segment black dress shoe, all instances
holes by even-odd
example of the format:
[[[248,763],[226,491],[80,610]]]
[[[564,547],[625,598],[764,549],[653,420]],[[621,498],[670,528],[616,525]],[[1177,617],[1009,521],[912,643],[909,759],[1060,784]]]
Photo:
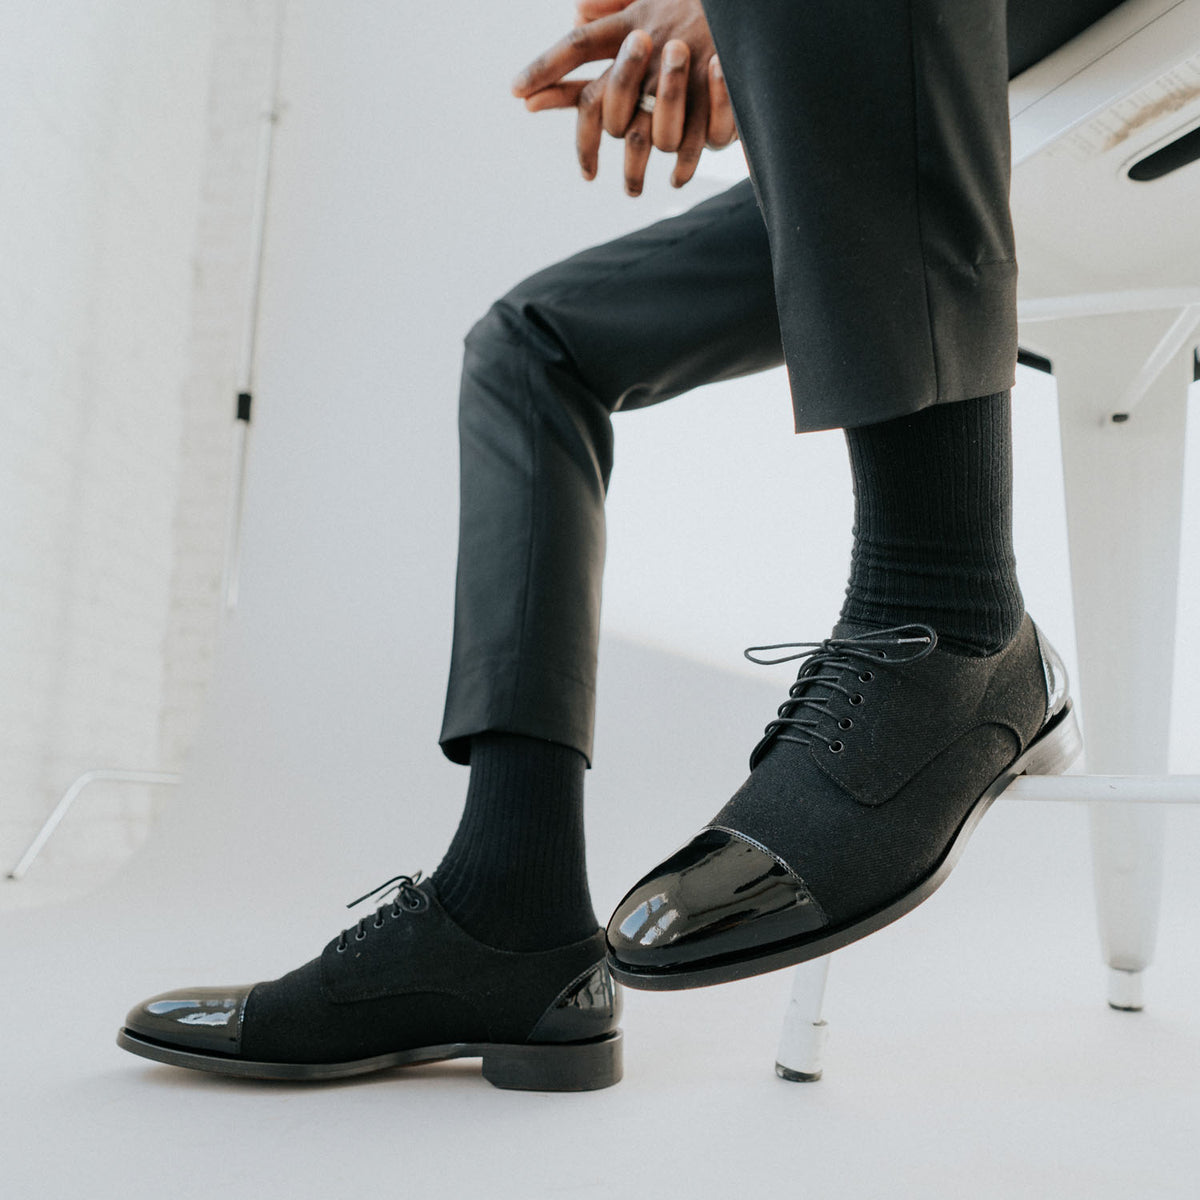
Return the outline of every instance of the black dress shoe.
[[[1082,748],[1062,662],[1027,614],[1012,641],[987,658],[959,655],[939,646],[933,628],[919,624],[868,633],[844,624],[811,650],[756,662],[807,658],[784,703],[751,756],[751,774],[740,790],[699,835],[643,878],[620,903],[608,926],[609,963],[617,980],[642,989],[679,989],[739,979],[822,956],[882,927],[913,909],[943,882],[987,807],[1019,775],[1063,772]]]
[[[577,943],[542,952],[510,952],[483,945],[463,931],[439,904],[433,884],[399,876],[395,898],[329,943],[319,957],[275,981],[240,987],[183,989],[154,997],[133,1008],[116,1040],[124,1049],[156,1061],[225,1075],[278,1080],[329,1080],[407,1065],[464,1057],[481,1057],[483,1076],[498,1087],[550,1091],[591,1090],[610,1086],[622,1078],[620,995],[605,964],[603,931]]]

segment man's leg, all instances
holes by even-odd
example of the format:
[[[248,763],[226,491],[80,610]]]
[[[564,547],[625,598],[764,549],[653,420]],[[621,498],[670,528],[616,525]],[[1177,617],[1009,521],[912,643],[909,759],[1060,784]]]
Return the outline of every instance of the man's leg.
[[[1062,771],[1079,747],[1060,662],[1024,610],[1012,555],[1010,389],[1016,360],[1015,267],[1008,203],[1007,57],[1004,0],[834,2],[704,0],[767,224],[797,430],[845,426],[856,496],[855,543],[845,605],[832,637],[762,661],[807,660],[752,756],[750,777],[704,831],[627,894],[608,927],[614,971],[624,982],[651,988],[687,987],[739,978],[828,953],[906,914],[940,884],[991,800],[1022,770]]]
[[[333,1078],[445,1057],[482,1057],[484,1076],[501,1087],[572,1090],[606,1087],[621,1078],[619,1004],[587,891],[581,820],[582,774],[590,753],[604,529],[603,504],[612,458],[611,412],[654,403],[706,382],[775,365],[782,360],[765,231],[750,187],[740,186],[674,219],[577,256],[520,284],[490,311],[468,336],[462,391],[462,524],[454,650],[442,740],[449,756],[472,764],[466,811],[449,853],[432,880],[395,879],[395,893],[296,971],[253,987],[189,989],[152,998],[130,1011],[118,1040],[126,1049],[153,1060],[217,1073],[279,1079]]]
[[[1010,151],[1007,100],[1010,52],[1005,0],[870,0],[834,4],[768,0],[751,15],[732,0],[707,0],[706,9],[723,63],[767,222],[797,430],[844,425],[856,495],[855,543],[844,618],[880,627],[915,620],[933,620],[945,642],[981,654],[1002,648],[1016,632],[1024,612],[1011,546],[1011,435],[1008,398],[1016,360],[1015,259],[1008,199]],[[1037,39],[1027,14],[1014,31],[1020,44]]]
[[[1011,426],[1008,391],[1015,369],[1015,265],[1008,205],[1009,146],[1006,81],[1114,7],[1117,0],[1077,0],[1051,7],[1024,0],[1005,0],[890,0],[882,4],[764,3],[751,15],[729,0],[707,0],[706,8],[722,58],[767,218],[797,429],[845,425],[856,498],[855,542],[843,618],[877,626],[932,619],[945,641],[982,654],[999,649],[1014,635],[1024,612],[1011,541]]]
[[[798,430],[871,424],[937,403],[999,393],[1013,385],[1016,358],[1015,263],[1008,197],[1010,158],[1007,104],[1008,66],[1004,0],[764,0],[751,10],[737,0],[704,0],[768,229],[781,326]]]
[[[568,259],[524,281],[495,305],[467,337],[461,396],[461,514],[454,644],[442,739],[448,757],[472,764],[465,811],[452,845],[433,878],[445,906],[465,929],[490,944],[523,951],[561,944],[595,929],[584,864],[582,804],[584,767],[591,754],[604,539],[604,502],[613,455],[612,412],[659,402],[707,382],[773,367],[782,361],[765,229],[749,185],[742,184],[684,214]]]

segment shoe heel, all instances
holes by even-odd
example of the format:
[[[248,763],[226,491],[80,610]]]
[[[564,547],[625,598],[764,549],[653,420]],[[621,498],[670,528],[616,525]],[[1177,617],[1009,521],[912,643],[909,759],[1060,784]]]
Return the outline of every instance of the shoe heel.
[[[1082,750],[1082,736],[1072,707],[1069,701],[1055,721],[1027,750],[1020,772],[1029,775],[1053,775],[1062,773],[1071,765]]]
[[[622,1033],[618,1030],[598,1039],[584,1043],[505,1045],[493,1046],[485,1050],[482,1060],[483,1077],[498,1088],[555,1092],[595,1090],[611,1086],[621,1080],[623,1074]]]

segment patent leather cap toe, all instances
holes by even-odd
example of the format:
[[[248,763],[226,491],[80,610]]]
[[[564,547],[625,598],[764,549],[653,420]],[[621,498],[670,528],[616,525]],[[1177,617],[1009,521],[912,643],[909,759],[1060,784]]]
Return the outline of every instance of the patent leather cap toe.
[[[204,987],[173,991],[153,997],[135,1006],[126,1017],[125,1028],[131,1033],[164,1044],[198,1052],[234,1055],[240,1053],[242,1022],[247,998],[253,985],[226,988]]]
[[[708,961],[755,952],[765,945],[792,940],[824,928],[827,919],[801,879],[757,845],[723,828],[706,829],[634,887],[615,911],[608,928],[609,954],[614,967],[637,973],[689,968]]]

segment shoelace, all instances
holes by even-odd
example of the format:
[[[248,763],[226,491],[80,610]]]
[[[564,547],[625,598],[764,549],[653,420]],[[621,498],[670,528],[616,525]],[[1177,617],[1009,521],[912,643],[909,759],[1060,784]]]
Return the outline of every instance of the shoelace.
[[[744,652],[746,659],[759,665],[773,665],[806,658],[789,690],[789,698],[778,708],[776,718],[765,727],[764,735],[750,755],[751,770],[774,741],[789,741],[808,746],[817,738],[833,749],[840,749],[843,743],[820,732],[818,719],[838,693],[846,695],[853,706],[863,703],[863,695],[844,685],[839,678],[842,671],[863,661],[874,663],[889,658],[889,651],[918,644],[922,649],[892,660],[898,662],[915,662],[931,653],[937,644],[937,635],[933,627],[915,622],[845,638],[828,638],[820,642],[786,643],[749,647]],[[797,652],[771,658],[756,657],[760,652],[792,650]],[[875,677],[870,668],[859,672],[858,681],[866,683]],[[840,724],[844,730],[853,726],[853,719],[845,716]],[[827,690],[818,694],[811,693],[815,684]]]
[[[404,912],[420,912],[429,906],[429,897],[416,886],[422,877],[422,871],[417,871],[415,875],[399,875],[380,885],[346,906],[352,908],[395,885],[395,895],[387,899],[376,908],[371,926],[377,929],[383,927],[385,910],[390,909],[391,918],[398,918]],[[366,938],[368,917],[363,916],[354,928],[354,939],[359,942]],[[341,932],[336,948],[339,953],[346,950],[351,929],[346,929]]]

